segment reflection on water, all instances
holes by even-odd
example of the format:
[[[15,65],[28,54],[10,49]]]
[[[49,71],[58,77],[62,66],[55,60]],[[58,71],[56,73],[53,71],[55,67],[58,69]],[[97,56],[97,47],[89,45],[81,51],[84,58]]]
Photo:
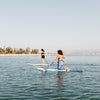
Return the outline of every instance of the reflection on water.
[[[57,78],[56,84],[57,82],[56,87],[57,91],[56,91],[59,96],[60,96],[59,99],[65,98],[64,97],[64,90],[68,88],[66,88],[67,83],[66,80],[64,80],[66,74],[64,73],[66,72],[57,72],[56,78]]]
[[[44,87],[45,85],[45,79],[46,81],[45,76],[45,72],[41,71],[41,83]]]
[[[57,85],[59,89],[64,85],[64,72],[57,72],[57,77],[56,75],[57,81]]]

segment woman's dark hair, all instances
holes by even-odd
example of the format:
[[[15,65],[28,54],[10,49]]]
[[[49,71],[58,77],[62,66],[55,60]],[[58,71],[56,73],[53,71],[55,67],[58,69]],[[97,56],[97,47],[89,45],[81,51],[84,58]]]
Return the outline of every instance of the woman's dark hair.
[[[44,49],[41,49],[41,51],[45,52]]]
[[[59,55],[63,55],[63,51],[61,50],[59,50],[57,51]]]

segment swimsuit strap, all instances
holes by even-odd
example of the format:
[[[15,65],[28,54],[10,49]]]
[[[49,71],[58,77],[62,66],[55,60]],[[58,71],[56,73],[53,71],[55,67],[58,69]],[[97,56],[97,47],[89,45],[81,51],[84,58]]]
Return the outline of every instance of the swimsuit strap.
[[[63,58],[61,57],[61,58],[58,58],[58,62],[59,60],[61,61],[63,61]],[[62,59],[62,60],[59,59]]]
[[[62,57],[60,58],[58,58],[58,62],[61,61],[65,62],[64,61]],[[60,61],[60,59],[61,59],[61,60]]]

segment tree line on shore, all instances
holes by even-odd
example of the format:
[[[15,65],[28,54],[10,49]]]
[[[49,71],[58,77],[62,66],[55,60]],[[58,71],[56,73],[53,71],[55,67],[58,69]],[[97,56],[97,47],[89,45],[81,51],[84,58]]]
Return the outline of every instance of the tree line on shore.
[[[14,48],[14,49],[9,46],[10,47],[4,48],[6,47],[1,48],[0,46],[0,54],[38,54],[39,52],[39,50],[37,49],[32,49],[32,51],[29,47],[25,49],[21,48],[17,49],[18,48]]]

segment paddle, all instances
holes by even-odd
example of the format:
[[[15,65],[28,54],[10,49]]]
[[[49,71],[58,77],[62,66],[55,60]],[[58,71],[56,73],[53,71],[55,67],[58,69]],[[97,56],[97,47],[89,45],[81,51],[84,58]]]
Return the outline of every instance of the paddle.
[[[53,63],[49,64],[46,58],[45,59],[45,60],[48,65],[46,66],[49,66],[45,68],[45,71],[47,71],[47,69],[53,65],[55,64]]]
[[[50,67],[51,63],[50,65],[45,57],[45,60],[48,65],[48,67],[46,67],[45,70],[46,72],[48,68],[49,66]]]

